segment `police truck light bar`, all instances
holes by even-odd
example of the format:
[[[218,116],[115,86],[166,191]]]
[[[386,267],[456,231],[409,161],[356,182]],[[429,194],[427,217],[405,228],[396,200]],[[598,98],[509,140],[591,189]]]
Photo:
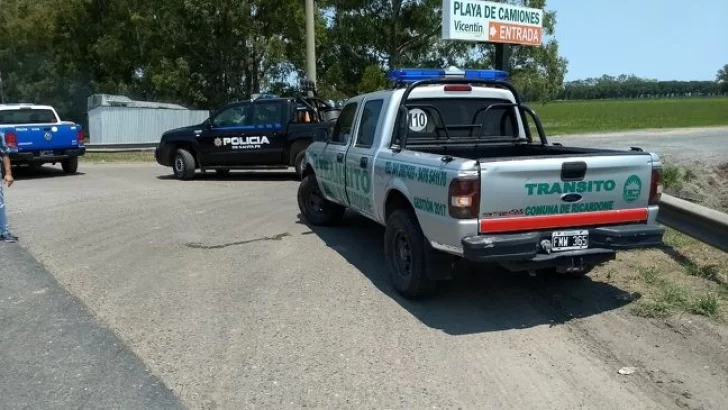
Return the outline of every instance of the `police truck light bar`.
[[[410,68],[396,69],[388,73],[388,79],[398,83],[414,82],[416,81],[451,78],[459,78],[477,80],[489,80],[506,81],[510,78],[507,72],[498,70],[478,70],[474,69],[466,70],[461,70],[455,67],[451,67],[447,69],[426,69]]]

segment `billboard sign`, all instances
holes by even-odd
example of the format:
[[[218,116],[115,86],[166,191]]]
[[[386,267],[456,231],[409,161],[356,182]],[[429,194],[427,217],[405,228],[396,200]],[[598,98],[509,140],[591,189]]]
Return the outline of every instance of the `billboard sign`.
[[[448,40],[459,40],[481,42],[503,43],[537,46],[542,45],[543,19],[544,10],[511,5],[507,3],[473,0],[443,0],[442,38]]]

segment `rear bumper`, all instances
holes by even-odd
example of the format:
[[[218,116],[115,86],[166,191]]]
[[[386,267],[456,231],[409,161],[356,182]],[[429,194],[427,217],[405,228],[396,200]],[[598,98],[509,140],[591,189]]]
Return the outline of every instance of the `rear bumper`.
[[[86,151],[86,147],[80,147],[78,148],[43,150],[26,151],[11,153],[10,156],[11,162],[18,163],[40,163],[59,162],[71,158],[85,155]],[[46,151],[53,151],[53,155],[41,155],[41,153]]]
[[[616,251],[661,246],[665,228],[656,225],[636,224],[583,229],[589,231],[589,248],[578,250],[555,252],[550,252],[542,245],[542,241],[550,241],[552,231],[544,231],[513,234],[485,235],[470,236],[462,239],[463,255],[465,259],[475,262],[494,262],[516,264],[524,269],[539,269],[554,266],[558,266],[573,258],[581,258],[584,264],[598,264],[613,259]]]

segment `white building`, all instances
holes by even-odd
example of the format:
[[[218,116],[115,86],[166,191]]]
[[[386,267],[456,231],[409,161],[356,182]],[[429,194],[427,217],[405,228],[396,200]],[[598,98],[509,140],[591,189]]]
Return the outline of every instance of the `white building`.
[[[206,110],[190,110],[180,105],[154,102],[135,101],[123,96],[103,94],[95,94],[87,99],[89,128],[87,131],[90,144],[145,144],[158,143],[163,132],[171,129],[199,124],[209,117],[210,112]]]

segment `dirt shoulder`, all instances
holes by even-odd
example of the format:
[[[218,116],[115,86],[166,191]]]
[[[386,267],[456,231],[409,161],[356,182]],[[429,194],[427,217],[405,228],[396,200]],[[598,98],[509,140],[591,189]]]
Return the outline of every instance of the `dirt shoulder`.
[[[671,400],[676,406],[684,408],[724,408],[726,404],[725,393],[728,389],[728,254],[727,254],[671,229],[667,229],[664,247],[657,249],[620,253],[615,261],[596,269],[591,276],[592,280],[613,286],[625,291],[630,303],[618,311],[619,321],[600,320],[576,325],[593,344],[593,349],[635,368],[637,384]],[[724,212],[728,209],[728,164],[713,165],[682,159],[665,163],[666,193]]]

